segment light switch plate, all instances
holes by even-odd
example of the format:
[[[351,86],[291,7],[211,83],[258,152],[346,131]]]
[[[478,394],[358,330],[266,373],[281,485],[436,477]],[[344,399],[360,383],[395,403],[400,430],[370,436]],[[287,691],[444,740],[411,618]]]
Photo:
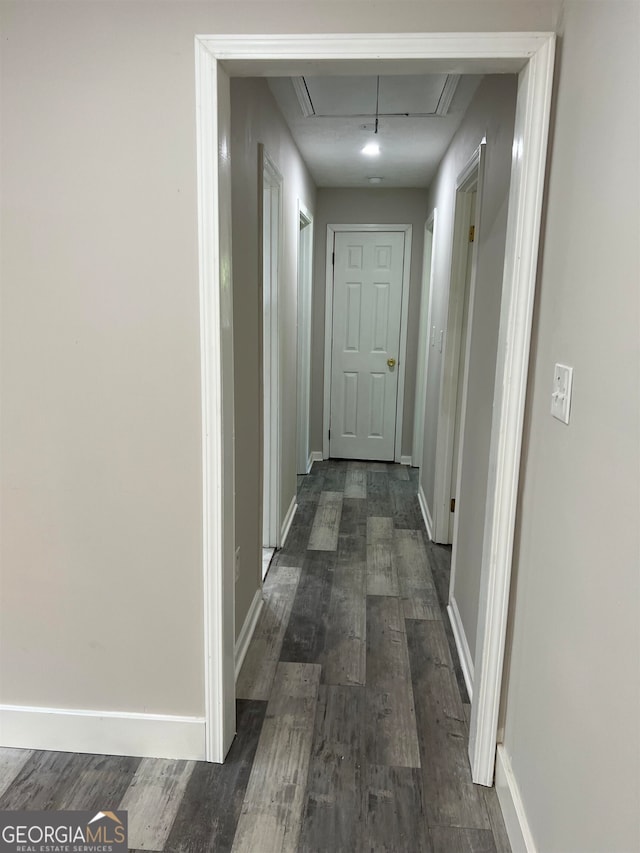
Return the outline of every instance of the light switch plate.
[[[551,410],[551,415],[567,425],[570,417],[571,396],[572,388],[573,368],[562,364],[556,364],[554,370]]]

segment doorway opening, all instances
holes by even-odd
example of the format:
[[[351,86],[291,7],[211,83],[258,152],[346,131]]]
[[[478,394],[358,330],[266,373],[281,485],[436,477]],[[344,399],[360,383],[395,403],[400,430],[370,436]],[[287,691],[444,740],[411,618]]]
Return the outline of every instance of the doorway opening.
[[[460,73],[518,73],[518,88],[503,283],[484,534],[478,636],[478,662],[470,728],[469,753],[474,781],[491,786],[495,767],[498,718],[524,410],[551,97],[555,36],[550,33],[431,34],[197,36],[196,41],[198,180],[203,386],[203,454],[204,462],[203,525],[205,612],[205,720],[207,760],[222,760],[231,743],[235,696],[233,677],[233,639],[229,640],[229,627],[233,625],[233,531],[228,522],[234,512],[233,482],[228,483],[226,459],[233,458],[233,413],[221,405],[225,386],[233,388],[232,325],[227,309],[231,270],[229,158],[229,74],[254,76],[258,73],[294,75],[324,68],[335,74],[375,74],[383,60],[387,69],[398,74],[423,68]]]
[[[453,543],[455,506],[462,455],[462,440],[466,394],[467,358],[473,300],[474,280],[478,241],[476,212],[481,208],[482,172],[484,161],[484,143],[477,149],[459,175],[456,184],[455,210],[448,312],[442,368],[440,404],[437,437],[438,456],[436,462],[434,509],[434,540],[442,545]]]

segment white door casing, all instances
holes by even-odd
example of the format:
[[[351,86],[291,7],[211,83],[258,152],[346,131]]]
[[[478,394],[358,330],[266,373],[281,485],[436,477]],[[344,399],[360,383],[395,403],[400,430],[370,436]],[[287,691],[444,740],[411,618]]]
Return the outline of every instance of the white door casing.
[[[202,412],[203,495],[203,636],[205,736],[202,757],[208,761],[222,762],[235,736],[236,721],[235,684],[235,612],[234,589],[235,540],[235,508],[234,433],[233,312],[231,266],[231,243],[230,88],[230,79],[201,42],[196,41],[196,87],[200,324]],[[219,199],[230,215],[220,217]]]
[[[430,334],[430,320],[432,312],[433,276],[433,265],[435,254],[437,215],[435,208],[425,223],[421,297],[416,375],[415,404],[412,455],[412,467],[421,467],[423,458],[424,440],[424,429],[429,350]]]
[[[258,184],[261,188],[262,240],[262,273],[263,291],[262,305],[263,363],[263,464],[262,515],[263,519],[262,546],[268,548],[277,548],[280,544],[280,468],[281,464],[280,391],[279,284],[282,229],[282,175],[262,145],[260,160],[262,177]]]
[[[459,73],[517,73],[518,85],[502,295],[481,574],[474,698],[471,715],[469,754],[474,782],[491,786],[494,773],[525,400],[544,185],[555,52],[554,33],[510,32],[462,33],[421,33],[201,35],[195,36],[198,213],[202,384],[204,656],[206,761],[222,761],[232,741],[235,698],[233,658],[234,562],[234,501],[233,460],[233,406],[221,400],[226,388],[233,390],[233,363],[231,297],[231,243],[226,230],[231,219],[231,190],[228,178],[230,101],[228,81],[220,87],[222,61],[228,74],[251,76],[267,73],[289,76],[331,69],[347,74],[375,74],[382,61],[394,66],[396,73],[420,73],[417,69],[455,69]]]
[[[467,242],[466,253],[466,266],[463,287],[463,303],[460,336],[460,348],[456,386],[456,394],[450,487],[449,491],[450,501],[455,501],[459,493],[458,485],[462,464],[462,439],[466,406],[468,367],[468,345],[471,340],[471,291],[475,289],[475,264],[477,240]],[[475,233],[479,233],[476,223],[476,189],[470,192],[469,229],[473,228]],[[454,509],[450,507],[449,520],[449,542],[453,543]]]
[[[311,468],[310,449],[310,400],[311,370],[311,315],[313,256],[313,218],[311,213],[299,200],[298,205],[298,216],[300,227],[298,246],[298,361],[297,386],[297,474],[307,474]]]
[[[404,254],[404,233],[375,231],[371,232],[340,232],[335,235],[334,256],[330,436],[330,457],[392,461],[394,457]]]

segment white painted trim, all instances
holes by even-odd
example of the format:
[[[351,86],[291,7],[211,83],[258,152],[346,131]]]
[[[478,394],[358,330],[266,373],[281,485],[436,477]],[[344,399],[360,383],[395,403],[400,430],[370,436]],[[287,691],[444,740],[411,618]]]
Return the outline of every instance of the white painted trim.
[[[225,245],[223,255],[217,251],[221,225],[231,223],[230,193],[218,181],[219,126],[218,121],[218,61],[224,59],[227,72],[255,76],[260,69],[288,76],[331,65],[335,73],[375,73],[382,59],[394,73],[410,73],[413,61],[447,73],[519,73],[518,92],[503,287],[484,538],[473,706],[470,730],[470,754],[473,780],[490,786],[495,766],[497,721],[502,672],[527,373],[544,182],[555,45],[554,33],[504,33],[368,34],[321,34],[196,36],[197,129],[203,408],[205,659],[207,759],[224,754],[230,714],[234,712],[233,668],[234,636],[223,628],[233,621],[234,556],[233,539],[234,492],[231,460],[224,469],[215,465],[233,459],[233,405],[215,406],[215,381],[210,392],[209,378],[233,379],[233,351],[229,352],[231,285],[229,278],[230,256]],[[220,118],[228,119],[228,104],[223,97]],[[216,314],[218,301],[228,307]]]
[[[323,458],[329,458],[330,451],[328,434],[330,426],[331,392],[331,358],[333,327],[333,291],[334,279],[333,256],[336,233],[351,232],[404,232],[402,295],[400,335],[398,359],[398,385],[396,403],[396,418],[394,452],[394,461],[400,462],[401,452],[406,363],[408,312],[411,263],[412,224],[369,224],[327,224],[327,231],[325,281],[325,331],[324,354],[324,395],[323,418]]]
[[[450,597],[447,610],[452,629],[469,699],[472,703],[473,693],[474,666],[462,620],[459,611],[455,597]]]
[[[465,165],[457,176],[456,185],[456,191],[467,192],[473,189],[479,182],[480,178],[479,173],[485,152],[486,148],[486,136],[472,154]]]
[[[401,456],[399,461],[401,465],[412,466],[412,456],[404,455],[405,456]]]
[[[308,470],[310,471],[312,466],[315,461],[323,461],[324,457],[322,451],[312,451],[309,458],[309,465]]]
[[[235,643],[235,680],[237,681],[245,658],[264,604],[261,587],[256,591],[253,599],[240,632]]]
[[[538,853],[527,818],[522,798],[511,765],[509,757],[503,744],[498,744],[496,762],[495,787],[503,816],[508,837],[513,853]]]
[[[314,232],[313,215],[299,198],[297,223],[305,226],[299,229],[297,244],[297,296],[298,300],[297,313],[297,346],[298,350],[297,381],[297,474],[303,474],[308,472],[307,464],[309,455],[310,435],[311,362],[313,257],[314,241]]]
[[[205,739],[204,759],[222,763],[235,735],[234,622],[235,507],[234,503],[233,336],[230,217],[219,217],[220,206],[230,211],[231,198],[229,150],[230,98],[228,79],[202,41],[196,38],[195,45],[200,333],[203,490],[203,609]],[[95,742],[88,751],[106,753]]]
[[[418,500],[428,537],[430,541],[433,541],[433,524],[423,488],[422,484],[420,482],[418,490]]]
[[[468,230],[472,201],[470,192],[479,181],[483,145],[479,145],[460,172],[456,182],[452,247],[444,353],[442,358],[436,446],[435,484],[434,489],[434,530],[436,542],[450,545],[450,516],[451,484],[454,461],[454,440],[460,364],[462,343],[462,325],[468,263]],[[467,330],[467,342],[472,338],[472,319],[470,315]],[[477,257],[477,240],[473,247],[473,257]],[[472,284],[475,272],[475,259],[472,274]],[[481,205],[478,196],[477,209]]]
[[[280,547],[284,547],[296,512],[298,507],[295,494],[292,499],[286,515],[281,527],[280,542]]]
[[[325,308],[324,341],[323,407],[322,450],[323,459],[329,459],[329,439],[331,396],[332,335],[333,327],[333,259],[335,232],[328,224],[327,231],[325,262]]]
[[[412,454],[416,467],[422,467],[424,444],[424,425],[426,413],[426,392],[428,376],[428,365],[430,350],[430,324],[432,312],[432,302],[434,274],[435,246],[437,218],[437,209],[434,209],[426,221],[424,231],[423,266],[422,272],[418,348],[416,375],[414,425]]]
[[[460,80],[461,75],[455,74],[448,74],[446,78],[444,87],[437,105],[436,112],[435,114],[439,116],[445,116],[447,115]]]
[[[303,76],[293,76],[291,80],[295,94],[297,98],[303,117],[308,118],[315,115],[315,111]]]
[[[475,697],[471,714],[469,752],[473,782],[491,786],[494,773],[509,597],[525,403],[544,185],[555,51],[555,35],[550,35],[519,75],[502,292],[484,530],[474,681]]]
[[[363,59],[454,59],[485,60],[491,71],[491,59],[515,59],[520,67],[549,41],[550,34],[546,32],[424,33],[360,33],[302,34],[229,34],[201,36],[218,60],[283,61],[289,59],[334,61],[338,59],[354,60]],[[471,73],[465,68],[464,73]]]
[[[283,176],[263,145],[259,143],[260,157],[259,198],[260,202],[261,264],[263,284],[262,314],[263,345],[263,476],[266,480],[266,487],[263,479],[263,516],[262,547],[280,547],[281,495],[280,489],[282,456],[281,414],[280,303],[280,282],[283,253]],[[277,193],[277,257],[274,262],[270,243],[269,254],[270,269],[268,278],[270,287],[267,313],[265,309],[264,280],[264,190],[267,185],[271,192]],[[269,377],[268,395],[264,377],[267,372]]]
[[[398,385],[396,407],[395,462],[400,461],[401,456],[406,373],[408,326],[408,308],[410,287],[412,238],[412,225],[405,225],[405,236],[402,293],[401,318],[398,374]]]
[[[0,726],[2,745],[6,747],[53,751],[106,754],[189,760],[203,760],[205,756],[205,718],[141,713],[67,709],[26,706],[0,705]]]

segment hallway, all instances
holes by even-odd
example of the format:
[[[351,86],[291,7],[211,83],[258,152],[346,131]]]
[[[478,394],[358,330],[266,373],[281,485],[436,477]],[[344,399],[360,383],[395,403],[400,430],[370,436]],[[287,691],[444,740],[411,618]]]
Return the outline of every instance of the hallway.
[[[311,474],[299,478],[298,510],[285,547],[275,556],[264,586],[265,604],[238,682],[238,734],[225,764],[1,750],[0,809],[128,808],[130,848],[190,853],[233,851],[265,853],[272,851],[371,851],[455,853],[507,853],[509,848],[495,791],[472,785],[466,753],[469,708],[445,609],[448,589],[449,549],[427,542],[416,496],[415,470],[397,464],[332,461],[315,463]]]
[[[237,830],[234,850],[281,849],[254,846],[272,831],[271,818],[286,813],[284,835],[296,839],[300,817],[299,841],[285,849],[312,851],[509,851],[495,792],[471,784],[466,751],[469,705],[446,613],[450,550],[427,542],[416,496],[416,469],[390,464],[331,460],[314,463],[311,474],[299,478],[298,510],[286,544],[274,560],[265,585],[265,609],[237,686],[240,698],[269,701],[267,716]],[[273,789],[274,773],[265,778],[264,768],[281,767],[286,758],[280,789]],[[307,776],[306,792],[296,790],[289,799],[287,785]],[[286,729],[308,724],[298,741]],[[285,712],[288,723],[279,727],[279,708]],[[298,698],[305,682],[308,704]],[[315,715],[313,738],[309,728]]]

